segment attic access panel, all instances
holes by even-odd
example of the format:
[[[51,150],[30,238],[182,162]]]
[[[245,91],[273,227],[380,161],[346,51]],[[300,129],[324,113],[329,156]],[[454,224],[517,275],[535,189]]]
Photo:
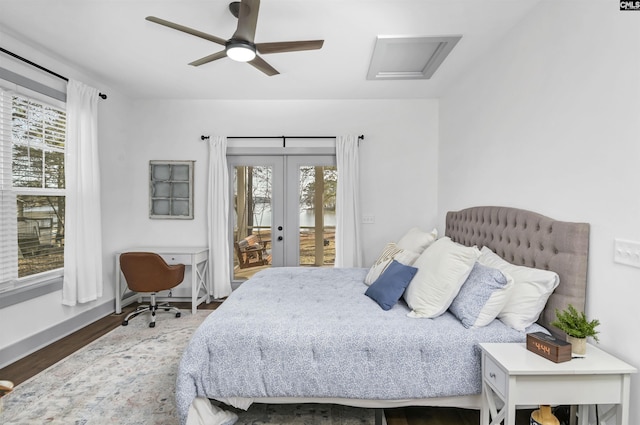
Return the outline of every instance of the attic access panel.
[[[455,46],[462,36],[421,37],[389,36],[378,36],[376,42],[367,76],[367,80],[395,80],[418,79],[429,79],[435,72]]]

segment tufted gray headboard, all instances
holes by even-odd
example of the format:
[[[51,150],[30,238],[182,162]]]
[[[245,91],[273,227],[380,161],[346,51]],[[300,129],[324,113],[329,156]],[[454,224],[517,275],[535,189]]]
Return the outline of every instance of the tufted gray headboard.
[[[469,246],[476,245],[480,248],[486,246],[510,263],[530,267],[555,271],[559,275],[560,281],[559,285],[551,296],[538,322],[553,333],[560,335],[560,331],[549,324],[555,319],[555,309],[565,309],[570,303],[582,312],[585,308],[586,286],[589,242],[589,224],[558,221],[530,211],[506,207],[482,206],[447,213],[445,235],[450,237],[453,241]]]

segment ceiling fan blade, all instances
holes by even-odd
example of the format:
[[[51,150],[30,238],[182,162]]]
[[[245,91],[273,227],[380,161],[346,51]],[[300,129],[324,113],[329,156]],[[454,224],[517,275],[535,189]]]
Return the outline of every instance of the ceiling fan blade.
[[[222,58],[227,57],[226,50],[222,50],[222,51],[209,55],[193,62],[189,63],[189,65],[195,66],[199,66]]]
[[[260,0],[242,0],[239,6],[238,23],[237,28],[232,38],[246,41],[252,43],[254,42],[255,34],[257,25],[257,21],[260,4]]]
[[[257,51],[262,54],[266,54],[301,51],[321,49],[325,40],[310,40],[308,41],[297,41],[281,42],[261,43],[257,43],[256,46]]]
[[[256,56],[254,59],[248,62],[250,64],[256,68],[269,76],[271,76],[279,74],[280,73],[260,57]]]
[[[194,29],[159,18],[153,16],[149,16],[144,19],[149,21],[189,34],[211,41],[220,45],[225,46],[226,40]]]

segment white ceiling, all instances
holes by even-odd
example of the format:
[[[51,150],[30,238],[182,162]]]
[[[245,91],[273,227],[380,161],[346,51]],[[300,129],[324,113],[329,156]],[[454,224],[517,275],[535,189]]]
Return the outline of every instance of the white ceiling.
[[[262,56],[282,74],[269,77],[247,64],[234,62],[227,58],[198,67],[188,66],[189,62],[221,50],[223,46],[146,21],[145,17],[151,15],[228,39],[236,29],[236,20],[228,10],[229,0],[0,0],[0,30],[52,53],[66,62],[74,64],[133,98],[220,99],[318,99],[425,98],[438,97],[458,76],[471,66],[526,15],[539,0],[262,0],[260,8],[255,42],[325,39],[322,50],[275,54]],[[403,81],[370,81],[366,79],[372,52],[378,35],[431,36],[463,35],[461,40],[431,79]]]

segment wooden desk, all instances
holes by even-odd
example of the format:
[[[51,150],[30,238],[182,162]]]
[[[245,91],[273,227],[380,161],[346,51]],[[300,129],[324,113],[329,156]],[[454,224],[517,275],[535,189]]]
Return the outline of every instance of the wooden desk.
[[[134,292],[130,291],[126,284],[126,280],[122,279],[122,275],[120,267],[120,254],[126,252],[153,252],[159,254],[169,264],[183,264],[191,269],[191,294],[192,314],[196,313],[198,305],[205,301],[210,302],[209,292],[207,284],[208,280],[208,248],[204,247],[190,247],[170,248],[166,247],[162,248],[156,247],[137,247],[116,252],[115,261],[115,310],[116,314],[120,314],[123,307],[132,303],[139,299],[140,295]],[[181,298],[168,298],[156,298],[160,301],[179,301]],[[203,295],[199,294],[204,291]]]
[[[481,425],[497,425],[504,421],[504,425],[514,425],[516,405],[578,405],[580,425],[588,425],[588,405],[610,404],[615,406],[613,412],[603,414],[610,416],[616,415],[618,425],[629,425],[630,374],[637,373],[637,369],[592,345],[587,345],[587,356],[560,363],[555,363],[526,349],[525,344],[513,343],[482,343],[482,396]],[[502,409],[498,410],[497,399],[504,403]]]

